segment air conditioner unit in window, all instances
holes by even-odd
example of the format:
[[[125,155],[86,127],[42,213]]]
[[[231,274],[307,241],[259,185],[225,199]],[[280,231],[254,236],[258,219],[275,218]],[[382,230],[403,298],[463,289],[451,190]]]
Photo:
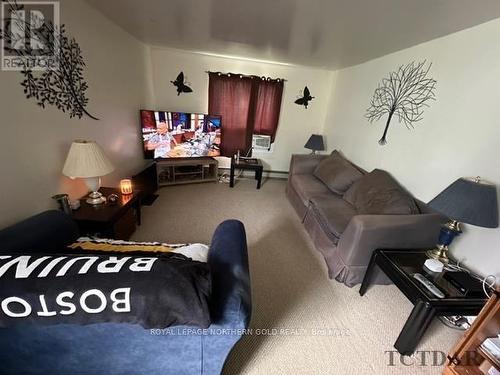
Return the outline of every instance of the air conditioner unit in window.
[[[261,150],[270,151],[271,147],[271,136],[263,135],[253,135],[252,140],[252,146],[254,150]]]

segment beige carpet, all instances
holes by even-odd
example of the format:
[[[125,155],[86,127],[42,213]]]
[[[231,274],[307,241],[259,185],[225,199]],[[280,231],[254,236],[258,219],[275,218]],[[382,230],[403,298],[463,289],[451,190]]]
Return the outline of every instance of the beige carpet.
[[[216,225],[226,219],[235,218],[244,222],[247,232],[252,283],[253,313],[251,327],[255,330],[253,335],[245,336],[234,349],[225,368],[224,374],[439,374],[442,368],[427,364],[422,367],[420,360],[407,358],[404,366],[395,356],[395,366],[391,366],[388,351],[394,350],[393,345],[413,305],[393,286],[373,286],[363,298],[358,295],[358,287],[350,288],[328,279],[324,262],[313,246],[294,211],[285,198],[285,180],[267,180],[260,191],[255,189],[255,180],[240,180],[233,189],[224,184],[197,184],[162,188],[158,199],[154,205],[143,209],[143,224],[134,236],[134,240],[154,240],[170,242],[209,242]],[[446,327],[435,320],[417,350],[439,350],[447,352],[462,334]],[[258,334],[256,329],[277,329],[266,334]]]

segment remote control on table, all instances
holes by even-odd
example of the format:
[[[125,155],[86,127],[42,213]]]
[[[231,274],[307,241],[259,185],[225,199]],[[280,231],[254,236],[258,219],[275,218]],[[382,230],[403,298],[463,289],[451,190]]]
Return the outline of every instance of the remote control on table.
[[[421,274],[420,273],[416,273],[412,276],[418,281],[428,290],[434,295],[439,298],[445,298],[445,295],[430,281]]]

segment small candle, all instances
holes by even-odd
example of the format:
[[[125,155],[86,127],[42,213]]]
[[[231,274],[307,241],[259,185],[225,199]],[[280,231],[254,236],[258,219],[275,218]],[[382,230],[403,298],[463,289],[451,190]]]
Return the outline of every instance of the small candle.
[[[129,179],[123,179],[120,181],[120,185],[121,193],[125,195],[132,194],[133,190],[132,189],[132,181]]]

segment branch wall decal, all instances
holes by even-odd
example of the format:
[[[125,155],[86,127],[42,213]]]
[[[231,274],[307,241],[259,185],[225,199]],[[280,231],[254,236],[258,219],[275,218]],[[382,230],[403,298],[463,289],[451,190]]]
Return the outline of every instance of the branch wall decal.
[[[86,93],[88,86],[83,75],[85,64],[80,47],[75,39],[66,35],[65,25],[58,27],[50,21],[40,21],[44,24],[35,30],[31,30],[31,23],[10,16],[4,19],[5,30],[0,29],[0,39],[4,39],[6,46],[14,46],[21,36],[12,30],[21,30],[21,35],[32,35],[41,43],[49,47],[55,62],[54,66],[40,71],[34,71],[25,64],[21,73],[24,79],[21,83],[27,99],[34,98],[39,106],[43,108],[47,105],[54,105],[60,110],[69,114],[70,118],[76,117],[81,118],[85,115],[95,120],[99,120],[87,111],[88,100]],[[17,49],[11,47],[9,51],[24,59],[33,58],[34,51],[30,48]],[[9,5],[9,15],[16,11],[23,10],[23,6],[11,1],[6,1]],[[15,28],[10,26],[15,24]]]
[[[425,107],[430,107],[427,103],[430,100],[435,100],[435,90],[437,81],[427,76],[432,65],[430,62],[426,68],[426,61],[417,63],[413,62],[404,66],[400,66],[397,71],[390,72],[388,77],[383,79],[375,91],[365,115],[370,123],[377,121],[384,115],[388,115],[385,128],[382,137],[379,141],[380,146],[387,144],[387,134],[390,123],[394,115],[398,118],[399,122],[404,124],[408,129],[413,128],[415,123],[422,120]]]

